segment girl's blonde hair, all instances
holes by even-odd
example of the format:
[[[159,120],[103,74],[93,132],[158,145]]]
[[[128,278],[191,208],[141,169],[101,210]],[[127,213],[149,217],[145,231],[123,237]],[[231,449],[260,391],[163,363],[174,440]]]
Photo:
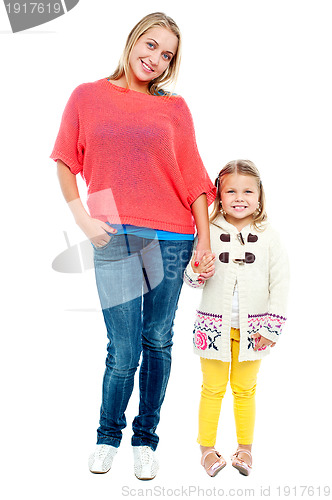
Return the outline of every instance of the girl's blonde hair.
[[[252,223],[257,230],[263,230],[264,228],[262,222],[267,219],[265,195],[259,172],[254,163],[248,160],[235,160],[227,163],[219,173],[215,181],[215,185],[217,188],[217,192],[210,218],[210,222],[214,221],[220,212],[221,202],[221,198],[220,193],[223,180],[226,175],[235,173],[243,175],[252,176],[256,179],[257,185],[259,192],[260,211],[253,214],[253,219]]]
[[[181,34],[177,25],[173,19],[161,12],[155,12],[144,17],[136,24],[129,34],[127,39],[126,44],[118,65],[116,69],[112,75],[108,77],[109,79],[116,80],[125,75],[128,87],[130,83],[130,78],[129,61],[132,50],[138,39],[150,29],[156,27],[161,27],[169,29],[178,39],[178,47],[167,68],[160,76],[155,79],[150,81],[148,87],[149,94],[157,94],[160,92],[167,95],[171,93],[161,89],[161,85],[166,85],[173,82],[175,85],[179,70],[181,55]]]

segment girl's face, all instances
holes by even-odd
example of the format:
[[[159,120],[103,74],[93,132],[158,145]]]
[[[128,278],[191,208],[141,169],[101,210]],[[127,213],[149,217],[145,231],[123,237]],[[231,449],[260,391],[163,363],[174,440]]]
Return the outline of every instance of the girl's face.
[[[133,86],[147,88],[150,81],[160,76],[166,70],[176,53],[178,45],[178,39],[176,35],[166,28],[160,27],[155,27],[150,29],[138,39],[132,50],[129,60],[129,64],[131,72],[131,82]]]
[[[252,221],[252,214],[257,210],[259,199],[259,191],[256,178],[251,175],[244,175],[236,173],[228,174],[222,180],[220,195],[221,197],[222,207],[226,213],[225,219],[236,227],[239,231]]]

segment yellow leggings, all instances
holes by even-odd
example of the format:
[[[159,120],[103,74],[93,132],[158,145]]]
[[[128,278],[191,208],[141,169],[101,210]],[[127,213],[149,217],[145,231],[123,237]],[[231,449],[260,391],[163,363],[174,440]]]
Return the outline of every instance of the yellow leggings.
[[[234,413],[237,437],[238,444],[252,444],[254,431],[255,417],[255,402],[256,382],[261,360],[238,362],[240,331],[232,328],[231,331],[231,358],[230,383],[234,400]],[[229,377],[229,362],[224,362],[219,360],[200,358],[203,375],[203,380],[199,410],[199,431],[197,441],[201,446],[214,446],[216,441],[217,430],[222,400],[225,393]]]

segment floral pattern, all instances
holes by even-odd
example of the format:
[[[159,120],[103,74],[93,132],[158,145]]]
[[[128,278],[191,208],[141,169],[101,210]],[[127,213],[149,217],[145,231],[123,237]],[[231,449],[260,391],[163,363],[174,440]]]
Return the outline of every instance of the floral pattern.
[[[207,348],[207,337],[206,333],[199,330],[196,330],[194,333],[195,336],[194,339],[195,346],[199,349],[204,350]]]
[[[219,350],[215,343],[216,339],[221,336],[222,320],[222,315],[212,314],[206,313],[201,311],[197,311],[196,319],[193,334],[194,334],[193,339],[194,344],[197,349],[204,350],[214,348],[212,349]]]

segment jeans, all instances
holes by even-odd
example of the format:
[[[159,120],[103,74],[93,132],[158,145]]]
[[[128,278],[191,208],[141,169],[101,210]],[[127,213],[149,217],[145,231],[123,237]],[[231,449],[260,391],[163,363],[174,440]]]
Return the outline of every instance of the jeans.
[[[108,337],[106,368],[103,381],[102,403],[100,414],[100,425],[97,431],[97,444],[106,444],[119,447],[122,436],[122,430],[126,425],[125,411],[134,386],[134,377],[142,354],[139,376],[139,412],[132,424],[133,431],[132,446],[148,445],[155,451],[159,440],[156,431],[170,373],[173,324],[183,280],[183,272],[190,259],[193,241],[171,241],[146,239],[133,235],[112,235],[109,243],[100,248],[95,248],[94,255],[96,281]]]

